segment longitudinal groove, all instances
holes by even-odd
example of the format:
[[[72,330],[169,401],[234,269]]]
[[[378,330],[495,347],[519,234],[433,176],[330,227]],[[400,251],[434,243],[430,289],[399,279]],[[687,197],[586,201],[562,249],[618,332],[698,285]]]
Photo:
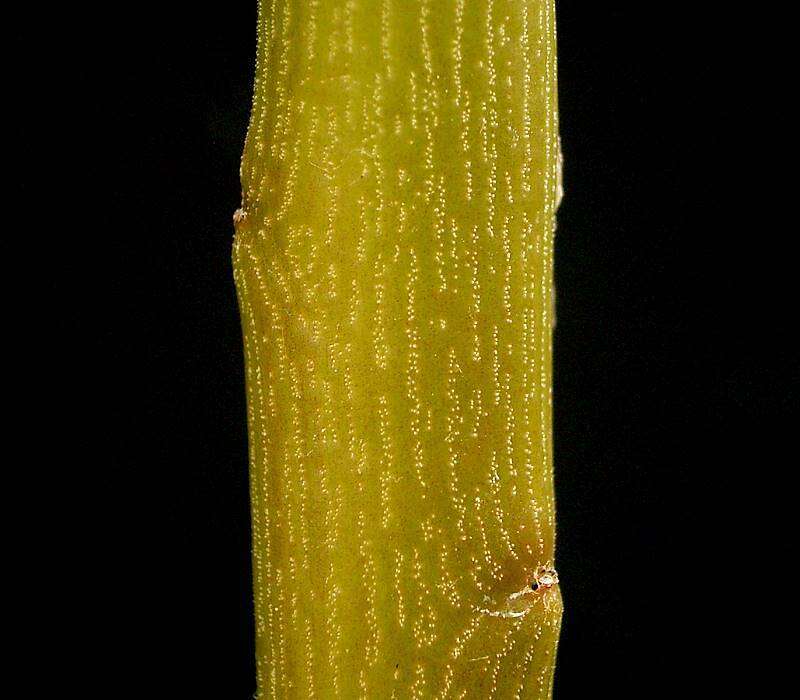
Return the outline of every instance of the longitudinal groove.
[[[560,185],[553,0],[260,0],[253,107],[242,163],[242,207],[235,215],[234,268],[242,315],[247,386],[259,698],[549,698],[562,608],[554,566],[551,409],[552,266],[554,219]]]

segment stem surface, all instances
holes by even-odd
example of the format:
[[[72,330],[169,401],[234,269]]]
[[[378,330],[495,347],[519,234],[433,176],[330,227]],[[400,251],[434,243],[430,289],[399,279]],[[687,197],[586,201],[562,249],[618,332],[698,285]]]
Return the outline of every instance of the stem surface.
[[[552,255],[559,166],[553,0],[261,0],[254,102],[242,164],[243,203],[235,217],[234,264],[244,335],[249,424],[259,698],[550,698],[562,605],[557,580],[553,582],[554,540],[551,422]]]

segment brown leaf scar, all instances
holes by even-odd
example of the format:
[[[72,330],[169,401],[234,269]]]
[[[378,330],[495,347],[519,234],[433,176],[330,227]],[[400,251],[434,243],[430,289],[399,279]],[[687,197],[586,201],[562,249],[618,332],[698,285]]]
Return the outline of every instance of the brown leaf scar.
[[[558,574],[555,569],[548,567],[540,567],[536,572],[530,584],[530,588],[535,591],[542,589],[547,589],[551,588],[559,582]]]

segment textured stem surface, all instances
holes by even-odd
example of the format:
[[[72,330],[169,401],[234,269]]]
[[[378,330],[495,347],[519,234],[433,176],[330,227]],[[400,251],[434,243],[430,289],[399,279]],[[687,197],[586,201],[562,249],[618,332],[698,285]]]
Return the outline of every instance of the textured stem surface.
[[[249,422],[259,698],[549,698],[562,608],[558,585],[552,581],[554,550],[551,421],[552,247],[558,181],[554,0],[261,0],[255,97],[242,165],[243,204],[235,216],[234,263],[245,342]]]

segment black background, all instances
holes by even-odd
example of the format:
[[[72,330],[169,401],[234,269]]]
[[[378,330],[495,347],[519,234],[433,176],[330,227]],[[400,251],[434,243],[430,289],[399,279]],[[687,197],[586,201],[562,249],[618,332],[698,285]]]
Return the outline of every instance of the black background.
[[[557,0],[559,84],[566,195],[559,213],[556,253],[558,321],[555,337],[555,423],[559,569],[566,606],[555,690],[557,700],[590,697],[679,697],[700,697],[716,683],[707,658],[713,615],[709,580],[727,577],[720,550],[725,521],[700,523],[699,512],[729,500],[726,480],[718,475],[754,458],[756,447],[748,438],[766,402],[767,390],[745,371],[751,364],[751,338],[729,318],[765,318],[764,310],[740,291],[753,281],[732,270],[753,265],[747,248],[720,213],[721,179],[708,177],[729,145],[718,126],[741,102],[743,92],[730,97],[716,56],[716,37],[728,31],[717,15],[710,24],[659,3]],[[91,322],[67,309],[64,323],[98,340],[71,351],[82,372],[99,376],[95,431],[85,435],[85,451],[101,453],[103,486],[95,558],[102,563],[95,604],[110,619],[102,662],[114,675],[114,693],[150,698],[250,698],[254,689],[246,424],[240,327],[230,265],[231,215],[239,203],[238,167],[248,116],[254,65],[256,2],[142,4],[127,14],[107,8],[94,11],[73,80],[84,85],[81,130],[96,149],[76,145],[92,213],[84,230],[83,255],[64,265],[77,306],[90,311]],[[80,393],[80,380],[68,380],[70,391]]]

